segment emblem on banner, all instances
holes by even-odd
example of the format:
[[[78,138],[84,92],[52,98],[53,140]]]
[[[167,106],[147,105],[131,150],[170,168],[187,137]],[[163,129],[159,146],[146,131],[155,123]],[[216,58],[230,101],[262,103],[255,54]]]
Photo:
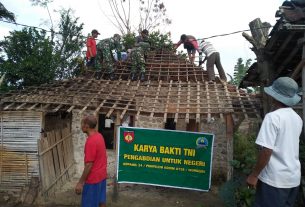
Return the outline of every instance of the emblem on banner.
[[[208,146],[208,140],[204,137],[200,137],[198,138],[197,138],[196,142],[197,148],[205,148],[205,150]]]
[[[132,143],[134,140],[134,131],[124,131],[124,141],[127,143]]]

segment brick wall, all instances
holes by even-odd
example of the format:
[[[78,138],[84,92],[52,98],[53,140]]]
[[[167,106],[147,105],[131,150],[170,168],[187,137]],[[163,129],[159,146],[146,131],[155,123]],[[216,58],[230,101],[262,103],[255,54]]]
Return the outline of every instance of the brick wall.
[[[212,180],[216,182],[219,180],[222,181],[225,179],[227,179],[230,174],[231,168],[229,167],[229,163],[228,163],[231,158],[233,154],[233,148],[231,148],[233,139],[232,137],[228,139],[226,133],[226,124],[225,120],[217,119],[213,118],[212,121],[208,122],[207,120],[202,120],[200,124],[200,128],[203,132],[208,133],[214,134],[215,135],[214,140],[213,157],[212,166]]]
[[[151,128],[160,129],[164,129],[164,127],[163,118],[161,117],[155,117],[151,118],[147,116],[142,116],[140,115],[138,119],[138,120],[135,121],[135,127]]]

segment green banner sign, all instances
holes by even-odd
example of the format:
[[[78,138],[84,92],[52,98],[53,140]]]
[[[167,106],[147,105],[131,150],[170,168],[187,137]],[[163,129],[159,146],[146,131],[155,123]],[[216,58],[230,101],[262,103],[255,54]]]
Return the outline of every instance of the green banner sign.
[[[118,134],[118,158],[117,177],[119,183],[133,183],[155,185],[169,187],[207,191],[210,189],[211,179],[211,172],[214,134],[169,130],[163,130],[140,128],[120,127]]]

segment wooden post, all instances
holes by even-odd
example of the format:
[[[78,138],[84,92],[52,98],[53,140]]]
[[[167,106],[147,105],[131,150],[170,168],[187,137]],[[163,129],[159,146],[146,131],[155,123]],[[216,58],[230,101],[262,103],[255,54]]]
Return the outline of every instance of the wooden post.
[[[261,91],[263,98],[263,108],[264,114],[265,114],[270,111],[270,101],[271,101],[270,97],[266,95],[263,91],[263,87],[265,86],[269,86],[270,82],[273,80],[274,76],[274,72],[268,61],[268,59],[264,53],[264,49],[266,42],[268,38],[268,32],[271,26],[268,22],[263,22],[258,18],[250,22],[249,25],[251,32],[252,36],[251,36],[244,32],[242,33],[243,37],[249,41],[253,46],[252,50],[255,54],[257,59],[258,66],[258,70],[260,75],[260,81]]]
[[[115,174],[113,180],[113,190],[112,199],[115,203],[118,199],[118,186],[119,188],[117,181],[117,176],[116,171],[117,173],[117,168],[118,156],[117,158],[118,150],[117,144],[118,138],[117,140],[118,134],[118,130],[121,124],[120,115],[120,114],[117,110],[116,117],[114,131],[114,139],[113,146],[115,150]]]
[[[25,170],[26,176],[25,174],[26,178],[26,183],[28,184],[29,183],[28,178],[29,180],[28,175],[28,162],[27,153],[26,152],[24,153],[25,157]]]

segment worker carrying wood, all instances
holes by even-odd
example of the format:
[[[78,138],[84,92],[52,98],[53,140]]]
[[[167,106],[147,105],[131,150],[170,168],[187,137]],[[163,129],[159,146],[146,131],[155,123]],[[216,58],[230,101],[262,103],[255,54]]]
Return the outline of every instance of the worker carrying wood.
[[[184,48],[187,49],[188,56],[191,63],[194,63],[196,52],[197,50],[198,52],[198,43],[195,37],[191,35],[187,35],[183,34],[182,36],[181,34],[180,41],[176,44],[174,44],[174,49],[176,49],[182,44],[184,44]]]
[[[209,82],[214,82],[215,80],[214,64],[215,64],[218,70],[219,75],[221,80],[227,81],[227,79],[223,68],[220,59],[220,55],[219,53],[213,46],[210,42],[206,42],[205,40],[202,40],[199,45],[199,66],[202,65],[207,59],[206,67],[207,69]],[[205,57],[203,61],[202,60],[202,53],[204,53]]]

